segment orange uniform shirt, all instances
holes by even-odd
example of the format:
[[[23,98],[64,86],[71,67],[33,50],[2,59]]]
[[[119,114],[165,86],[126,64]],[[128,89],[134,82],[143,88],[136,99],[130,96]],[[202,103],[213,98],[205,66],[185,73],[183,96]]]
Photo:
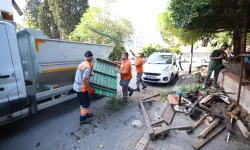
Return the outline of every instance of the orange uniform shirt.
[[[136,69],[137,74],[138,73],[142,73],[143,71],[143,59],[137,56],[136,57],[136,63],[135,61]]]
[[[131,70],[132,66],[131,68],[131,62],[128,60],[124,60],[126,61],[122,61],[121,64],[120,71],[123,72],[129,72],[126,74],[121,74],[121,79],[124,80],[130,80],[132,77],[132,68]]]

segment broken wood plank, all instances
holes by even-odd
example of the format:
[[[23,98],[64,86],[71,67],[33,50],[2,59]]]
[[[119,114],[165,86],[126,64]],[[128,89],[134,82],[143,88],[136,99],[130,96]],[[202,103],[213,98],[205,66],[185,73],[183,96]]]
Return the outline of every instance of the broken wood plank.
[[[222,117],[221,115],[210,112],[212,111],[204,105],[202,104],[200,104],[202,107],[208,109],[210,114],[215,116],[217,117],[219,118],[217,118],[204,130],[203,131],[203,132],[198,135],[198,138],[203,138],[213,129],[217,126],[221,119],[221,117],[225,119],[230,118],[226,116],[224,116]],[[232,103],[232,104],[228,106],[227,111],[229,111],[234,107],[234,103]],[[224,110],[220,110],[219,113],[222,113],[223,111]],[[225,109],[224,111],[226,111]]]
[[[197,100],[192,104],[191,104],[189,109],[188,109],[186,113],[185,111],[185,114],[189,114],[195,107],[196,109],[196,107],[202,99],[204,97],[200,96],[199,96]]]
[[[172,130],[190,130],[194,127],[190,126],[186,126],[174,127],[170,127],[166,126],[166,127],[155,128],[158,129],[154,131],[155,136],[162,134],[164,134],[170,132]]]
[[[170,104],[177,105],[178,104],[178,100],[171,94],[169,94],[168,97],[168,101]]]
[[[211,134],[208,134],[206,138],[202,139],[199,139],[197,143],[193,145],[193,148],[197,150],[201,148],[202,147],[207,143],[218,134],[225,129],[225,125],[223,124],[222,124],[219,126],[214,130],[209,133]]]
[[[208,126],[211,124],[207,118],[203,121],[207,127]]]
[[[226,126],[227,131],[233,133],[233,129],[230,117],[228,114],[228,112],[225,108],[223,111],[223,115],[226,117],[228,117],[224,119],[224,123]]]
[[[165,120],[162,118],[161,119],[154,121],[151,122],[151,124],[152,126],[162,122]]]
[[[171,104],[169,102],[166,109],[164,112],[163,116],[164,120],[167,125],[170,125],[172,121],[175,114],[175,112]]]
[[[212,99],[214,95],[211,94],[202,99],[199,103],[202,104],[200,103],[205,103]]]
[[[208,115],[204,115],[196,122],[195,123],[192,127],[193,127],[192,130],[188,130],[187,133],[192,133],[194,129],[195,129],[205,120],[207,116],[210,116]]]
[[[160,100],[151,99],[143,101],[143,103],[150,102],[163,102]]]
[[[144,98],[146,99],[140,100],[143,102],[152,98],[154,98],[160,96],[160,93],[157,94],[150,97]]]
[[[211,115],[212,116],[213,116],[223,119],[227,117],[224,117],[224,115],[219,114],[223,112],[222,111],[221,109],[219,113],[215,113],[211,110],[212,109],[205,106],[205,105],[200,103],[199,105],[202,109],[199,110],[204,111],[205,111]]]
[[[140,102],[139,100],[140,104],[143,115],[146,125],[148,133],[150,137],[150,139],[155,139],[154,131],[153,131],[149,118],[146,110],[142,101],[140,99]]]
[[[198,136],[199,139],[203,138],[213,129],[218,125],[221,119],[220,118],[216,118],[210,125],[201,132]]]
[[[236,123],[240,130],[244,136],[245,138],[250,140],[250,133],[246,127],[240,119],[236,120]]]
[[[228,144],[230,137],[230,135],[232,133],[229,132],[228,131],[227,140],[226,140]],[[233,118],[232,116],[230,122],[231,120],[231,125],[233,122]]]

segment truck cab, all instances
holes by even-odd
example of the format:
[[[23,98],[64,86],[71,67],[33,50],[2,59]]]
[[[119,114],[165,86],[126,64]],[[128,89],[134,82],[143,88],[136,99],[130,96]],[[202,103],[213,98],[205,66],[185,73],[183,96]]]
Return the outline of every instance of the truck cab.
[[[0,49],[0,104],[0,122],[9,118],[21,116],[23,114],[28,113],[28,111],[23,109],[28,108],[28,103],[26,95],[26,90],[24,81],[24,77],[22,68],[21,63],[16,36],[15,29],[15,27],[11,24],[7,22],[0,21],[0,42],[1,40]]]

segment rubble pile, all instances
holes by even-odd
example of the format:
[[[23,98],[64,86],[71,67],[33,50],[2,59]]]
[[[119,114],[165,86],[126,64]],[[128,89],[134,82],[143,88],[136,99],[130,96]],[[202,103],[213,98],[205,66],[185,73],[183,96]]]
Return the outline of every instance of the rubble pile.
[[[250,122],[250,118],[248,114],[243,111],[241,107],[236,106],[235,101],[230,100],[230,98],[226,95],[231,93],[223,91],[202,91],[198,85],[191,83],[180,88],[167,96],[167,100],[164,104],[166,109],[162,112],[162,116],[152,121],[148,118],[144,103],[151,101],[150,98],[140,101],[141,109],[145,120],[148,133],[151,139],[159,138],[164,139],[168,134],[172,130],[185,130],[187,134],[191,134],[197,127],[203,123],[207,125],[201,133],[197,135],[197,140],[193,146],[194,149],[200,149],[222,131],[225,129],[228,131],[227,140],[229,143],[231,133],[232,135],[235,132],[232,126],[237,125],[240,130],[242,134],[246,139],[250,139],[250,134],[249,130]],[[194,124],[189,124],[182,126],[171,126],[171,123],[174,118],[175,113],[182,113],[190,117],[190,119],[194,120]],[[205,72],[200,72],[201,77],[204,77]]]

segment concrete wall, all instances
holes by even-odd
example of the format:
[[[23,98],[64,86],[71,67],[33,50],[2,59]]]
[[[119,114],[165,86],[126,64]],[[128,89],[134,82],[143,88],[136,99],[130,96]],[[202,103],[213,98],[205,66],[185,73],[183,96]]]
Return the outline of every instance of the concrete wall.
[[[219,75],[219,77],[218,82],[220,87],[223,87],[226,92],[231,92],[235,93],[233,94],[228,95],[235,100],[237,99],[237,95],[239,86],[239,81],[240,77],[230,72],[225,71],[227,70],[222,70]],[[240,105],[250,113],[250,84],[246,85],[241,85],[240,103]],[[248,81],[244,79],[241,81],[246,82]]]

